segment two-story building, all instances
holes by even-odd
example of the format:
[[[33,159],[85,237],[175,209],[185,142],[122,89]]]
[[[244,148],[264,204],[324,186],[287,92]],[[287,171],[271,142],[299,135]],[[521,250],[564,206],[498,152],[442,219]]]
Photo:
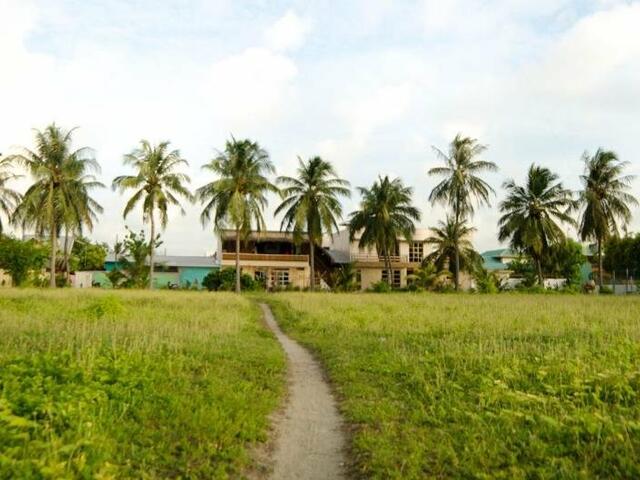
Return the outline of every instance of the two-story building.
[[[253,231],[247,236],[243,237],[240,243],[240,268],[243,274],[247,274],[264,283],[267,289],[274,289],[292,287],[303,289],[310,287],[310,258],[309,241],[303,237],[302,241],[295,243],[292,233],[277,231]],[[218,250],[221,268],[235,268],[236,260],[236,235],[234,230],[225,230],[220,233]],[[322,267],[322,259],[316,258],[316,266]],[[316,253],[321,254],[320,249],[316,249]]]
[[[366,289],[375,283],[381,281],[386,281],[388,273],[385,265],[383,256],[379,255],[375,248],[359,248],[359,242],[360,238],[358,234],[354,239],[349,239],[349,233],[346,229],[334,234],[324,236],[323,247],[335,264],[341,264],[352,263],[356,269],[357,281],[361,289]],[[403,287],[407,285],[408,276],[421,266],[423,259],[429,252],[429,247],[426,241],[431,234],[429,229],[417,229],[409,242],[403,238],[397,238],[395,251],[390,255],[391,267],[391,285],[395,287]]]

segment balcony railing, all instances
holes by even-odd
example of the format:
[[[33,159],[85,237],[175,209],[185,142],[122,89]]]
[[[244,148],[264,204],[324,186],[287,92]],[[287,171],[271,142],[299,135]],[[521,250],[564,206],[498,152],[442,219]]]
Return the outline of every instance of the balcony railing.
[[[240,253],[240,261],[280,262],[296,262],[309,263],[309,255],[283,254],[267,254],[245,253]],[[233,252],[222,252],[222,261],[235,261],[237,255]]]
[[[375,263],[383,263],[385,260],[384,256],[380,255],[372,254],[363,254],[359,253],[355,254],[350,254],[350,259],[352,262]],[[389,258],[391,263],[408,263],[410,258],[406,255],[391,255]]]

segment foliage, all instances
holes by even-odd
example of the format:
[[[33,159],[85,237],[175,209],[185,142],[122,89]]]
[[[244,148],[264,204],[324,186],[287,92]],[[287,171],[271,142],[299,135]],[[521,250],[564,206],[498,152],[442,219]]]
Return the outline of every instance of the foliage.
[[[0,235],[0,269],[5,270],[11,277],[14,286],[21,286],[28,281],[31,276],[37,275],[38,271],[43,269],[49,256],[49,250],[47,246],[36,240],[29,240],[25,241],[6,236]]]
[[[330,278],[332,289],[337,292],[348,292],[355,291],[359,289],[356,278],[357,273],[353,263],[342,264],[339,268],[332,270]]]
[[[335,295],[285,294],[269,299],[284,330],[311,348],[324,363],[353,436],[351,444],[357,477],[377,479],[470,478],[640,478],[637,454],[640,444],[640,378],[637,366],[640,353],[639,297],[624,298],[547,295],[466,295],[462,298],[440,295]]]
[[[426,242],[434,247],[433,251],[425,257],[426,262],[435,264],[438,270],[447,270],[453,273],[455,278],[456,271],[453,267],[456,265],[455,261],[456,251],[458,254],[458,264],[461,271],[467,271],[472,272],[481,264],[482,258],[478,252],[474,249],[470,239],[472,234],[476,229],[470,226],[464,220],[456,222],[453,217],[447,216],[446,222],[440,221],[437,227],[431,227],[432,235],[427,238]]]
[[[10,171],[12,160],[7,157],[2,157],[0,160],[0,214],[4,214],[9,219],[11,219],[14,210],[21,200],[21,195],[16,191],[8,187],[9,182],[20,177]],[[3,230],[2,216],[0,216],[0,234],[2,234]]]
[[[548,273],[554,276],[566,279],[568,285],[575,286],[579,286],[581,282],[581,267],[588,259],[583,255],[581,244],[571,239],[565,239],[565,240],[551,247],[549,254],[545,258],[543,265],[543,270]]]
[[[275,211],[276,215],[283,213],[281,228],[293,232],[294,239],[297,243],[301,243],[303,232],[307,237],[310,244],[311,290],[315,285],[315,246],[321,246],[323,232],[332,233],[339,230],[338,222],[342,217],[342,208],[339,197],[350,197],[349,182],[338,177],[336,171],[330,163],[317,156],[305,162],[300,158],[296,177],[278,177],[278,183],[282,184],[281,193],[283,201]]]
[[[217,232],[229,225],[236,231],[236,255],[239,256],[240,239],[251,231],[253,223],[258,231],[266,228],[263,212],[267,205],[267,192],[278,192],[277,187],[269,180],[268,176],[275,173],[275,169],[266,151],[259,144],[248,139],[238,140],[233,138],[226,143],[224,152],[219,152],[216,157],[203,167],[219,178],[199,188],[196,193],[197,197],[204,206],[200,217],[203,226],[211,222]],[[239,259],[236,259],[236,291],[240,292],[241,284]]]
[[[388,281],[391,282],[391,262],[390,257],[396,249],[397,238],[403,237],[409,241],[415,230],[414,222],[420,220],[421,216],[419,211],[412,203],[412,188],[404,186],[399,178],[391,180],[386,176],[378,178],[369,189],[362,187],[357,188],[361,195],[360,209],[350,214],[348,226],[351,241],[359,234],[359,248],[368,248],[375,247],[379,256],[384,259],[385,267],[388,272]]]
[[[500,210],[503,215],[499,220],[499,232],[498,237],[500,241],[509,240],[511,246],[514,250],[523,251],[530,255],[536,266],[539,285],[544,284],[542,265],[545,255],[551,247],[563,241],[565,237],[564,233],[558,222],[562,222],[572,225],[576,224],[568,212],[577,205],[572,198],[572,192],[562,186],[562,182],[557,182],[558,176],[546,168],[538,166],[532,164],[529,169],[525,186],[518,185],[512,180],[505,182],[503,186],[507,191],[507,198],[500,203]]]
[[[152,248],[152,240],[147,241],[143,230],[137,233],[127,229],[127,234],[122,242],[115,245],[114,250],[116,260],[116,264],[113,270],[106,274],[114,288],[143,288],[149,284],[150,272],[150,267],[147,259],[150,255]],[[157,248],[162,244],[159,233],[155,239],[153,248]]]
[[[584,174],[580,178],[584,188],[580,193],[579,200],[582,210],[579,228],[579,232],[583,241],[590,239],[596,241],[598,248],[599,282],[602,287],[603,273],[602,245],[612,235],[618,235],[618,224],[627,225],[631,219],[631,213],[630,206],[637,206],[638,202],[634,196],[629,193],[633,176],[623,176],[622,172],[629,162],[621,162],[615,152],[602,149],[598,149],[594,155],[584,154],[583,159],[585,166]]]
[[[620,275],[625,275],[628,269],[630,274],[637,278],[640,274],[640,233],[634,236],[630,235],[621,238],[615,236],[608,239],[605,248],[605,256],[603,261],[606,269],[611,272],[616,272]]]
[[[522,282],[518,285],[525,288],[533,287],[537,282],[537,276],[536,267],[534,264],[532,259],[528,256],[523,255],[511,261],[508,267],[516,278],[522,278]]]
[[[390,284],[386,281],[380,280],[370,285],[369,290],[370,291],[376,293],[388,293],[392,291],[392,288]]]
[[[252,445],[267,439],[268,415],[276,408],[283,393],[285,362],[280,347],[261,325],[258,308],[242,298],[223,294],[212,297],[190,292],[175,292],[171,295],[129,292],[72,291],[45,292],[0,291],[0,417],[0,479],[91,478],[240,478],[251,460]]]
[[[210,291],[233,291],[235,288],[235,281],[236,273],[235,268],[222,268],[224,269],[214,270],[210,272],[203,278],[202,285]],[[244,273],[241,276],[241,286],[244,291],[253,291],[261,289],[262,285],[248,274]]]
[[[166,228],[168,221],[168,210],[170,206],[178,207],[182,215],[186,214],[180,203],[178,196],[192,202],[193,196],[185,185],[190,182],[190,177],[175,170],[182,166],[188,166],[188,162],[183,158],[178,150],[169,150],[170,142],[166,141],[162,142],[157,145],[152,145],[146,140],[141,140],[139,148],[124,156],[123,164],[134,168],[136,174],[119,176],[113,180],[112,188],[122,193],[127,190],[135,190],[134,194],[128,201],[123,212],[124,219],[133,210],[138,203],[142,202],[143,216],[143,222],[150,222],[150,238],[156,238],[155,223],[155,212],[158,212],[162,229]],[[154,248],[148,252],[150,259],[150,272],[148,276],[149,287],[153,289],[154,255]]]
[[[105,186],[98,182],[93,173],[100,173],[100,167],[89,148],[71,149],[73,130],[66,131],[52,123],[42,131],[36,131],[35,136],[36,149],[32,150],[25,148],[18,154],[9,157],[11,161],[20,163],[26,167],[34,181],[24,194],[20,203],[15,210],[13,220],[24,228],[33,228],[38,236],[48,233],[50,240],[50,286],[55,287],[56,268],[57,238],[62,230],[82,233],[84,227],[92,229],[98,214],[104,210],[90,195],[91,190]]]
[[[476,290],[480,293],[491,294],[498,293],[501,289],[501,282],[498,276],[494,272],[490,272],[481,266],[474,270],[473,274],[476,285]]]
[[[104,243],[93,243],[88,239],[80,237],[75,240],[71,251],[72,255],[71,262],[73,266],[72,271],[78,270],[82,271],[103,270],[109,246]]]
[[[418,288],[433,291],[441,291],[451,282],[451,273],[446,270],[439,269],[432,263],[429,260],[425,259],[421,267],[417,269],[411,274],[407,276],[408,282]]]

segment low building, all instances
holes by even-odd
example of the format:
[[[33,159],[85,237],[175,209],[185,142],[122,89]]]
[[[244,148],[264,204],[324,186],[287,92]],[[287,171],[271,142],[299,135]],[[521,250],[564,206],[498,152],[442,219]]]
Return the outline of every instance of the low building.
[[[154,288],[174,288],[178,287],[183,288],[201,288],[204,277],[209,273],[221,267],[216,256],[174,256],[158,255],[154,257]],[[113,254],[109,254],[105,262],[105,272],[93,272],[92,284],[101,286],[109,289],[111,285],[106,273],[117,268],[118,264],[117,260]]]
[[[295,242],[292,234],[288,232],[274,231],[253,231],[241,239],[239,260],[241,272],[263,282],[267,289],[291,288],[291,287],[303,289],[310,287],[310,243],[305,237],[299,242]],[[236,262],[236,235],[234,230],[225,230],[220,233],[218,250],[221,268],[235,268]],[[325,269],[321,249],[316,249],[316,261],[317,275],[316,282],[320,282]]]

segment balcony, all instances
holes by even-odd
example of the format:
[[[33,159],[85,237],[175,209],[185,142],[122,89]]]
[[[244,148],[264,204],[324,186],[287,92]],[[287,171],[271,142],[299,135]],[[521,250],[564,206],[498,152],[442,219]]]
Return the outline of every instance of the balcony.
[[[265,262],[286,263],[284,262],[291,263],[291,262],[309,264],[309,255],[283,254],[272,254],[250,253],[240,253],[240,261],[243,263]],[[236,254],[233,252],[222,252],[222,262],[235,262],[236,258]]]
[[[359,253],[350,253],[350,262],[371,263],[384,263],[385,259],[383,256],[375,254]],[[391,255],[389,258],[391,263],[409,263],[409,258],[405,255]]]

